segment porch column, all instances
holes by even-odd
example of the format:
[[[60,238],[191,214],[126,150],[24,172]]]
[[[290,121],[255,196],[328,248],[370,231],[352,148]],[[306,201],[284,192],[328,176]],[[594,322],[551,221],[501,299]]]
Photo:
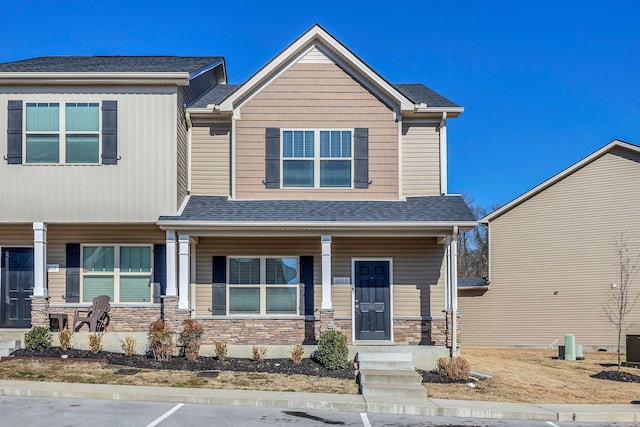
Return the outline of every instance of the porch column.
[[[166,231],[166,248],[165,252],[166,262],[166,296],[177,296],[176,277],[176,237],[174,231]]]
[[[34,238],[34,286],[33,297],[48,297],[47,286],[47,252],[46,247],[47,243],[46,239],[47,229],[46,224],[42,222],[33,222]]]
[[[178,309],[189,309],[189,289],[191,268],[190,257],[190,236],[187,234],[179,234],[178,238],[179,244],[179,296]]]
[[[332,239],[331,235],[321,235],[322,255],[322,299],[321,310],[332,310],[331,280],[331,243]]]
[[[451,357],[457,356],[457,325],[458,303],[457,280],[457,257],[458,253],[457,226],[454,230],[453,235],[447,237],[447,290],[447,302],[446,313],[450,316],[449,331],[451,338]]]

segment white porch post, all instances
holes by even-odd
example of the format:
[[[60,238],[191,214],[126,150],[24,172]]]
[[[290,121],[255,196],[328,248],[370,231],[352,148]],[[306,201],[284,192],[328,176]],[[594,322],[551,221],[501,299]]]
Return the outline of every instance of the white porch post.
[[[176,237],[174,231],[166,231],[166,243],[165,258],[166,264],[166,296],[177,296],[176,263]]]
[[[331,243],[332,239],[331,235],[321,235],[322,255],[322,299],[321,310],[332,310],[331,280]]]
[[[34,289],[33,296],[40,297],[47,297],[47,247],[47,238],[46,240],[47,229],[46,224],[42,222],[33,222],[34,238]]]
[[[179,296],[178,309],[189,309],[189,289],[191,268],[190,257],[190,236],[187,234],[179,234],[178,238],[179,244]]]
[[[457,226],[454,230],[453,235],[447,237],[447,266],[446,289],[446,312],[450,314],[451,318],[451,357],[457,356],[457,313],[458,309],[457,276],[457,257],[458,253]]]

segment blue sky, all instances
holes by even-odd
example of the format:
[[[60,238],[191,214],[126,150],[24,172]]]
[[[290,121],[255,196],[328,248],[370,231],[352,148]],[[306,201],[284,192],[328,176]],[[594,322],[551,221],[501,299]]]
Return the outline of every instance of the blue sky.
[[[304,1],[166,2],[108,1],[98,2],[25,0],[4,5],[2,11],[0,62],[46,55],[220,55],[226,58],[230,83],[241,83],[313,24],[319,23],[392,83],[423,83],[465,107],[462,117],[448,122],[449,158],[449,193],[465,193],[484,207],[504,204],[616,138],[640,145],[640,2],[630,1],[472,1],[453,2],[433,1]]]

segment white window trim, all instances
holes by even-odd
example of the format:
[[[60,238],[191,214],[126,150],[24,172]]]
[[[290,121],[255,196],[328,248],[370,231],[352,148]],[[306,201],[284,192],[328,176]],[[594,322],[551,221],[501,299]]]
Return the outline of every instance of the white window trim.
[[[352,283],[353,283],[351,295],[351,307],[352,331],[353,342],[361,341],[355,339],[356,328],[355,321],[355,289],[356,285],[355,274],[355,261],[385,261],[389,262],[389,277],[390,299],[389,303],[390,317],[390,338],[388,342],[394,343],[394,296],[394,278],[393,257],[351,257],[351,265]],[[380,342],[386,342],[388,341],[380,340]]]
[[[354,142],[355,128],[282,128],[280,131],[280,181],[282,189],[290,189],[305,190],[314,189],[335,190],[354,189]],[[320,157],[320,133],[326,131],[351,131],[351,157],[347,158],[343,157],[338,158],[332,157]],[[350,161],[351,173],[351,181],[349,186],[339,187],[322,187],[320,184],[320,164],[322,160],[330,160]],[[284,132],[290,132],[303,131],[314,131],[314,156],[305,158],[299,157],[284,157]],[[284,160],[301,161],[313,161],[314,168],[313,187],[308,187],[284,186]]]
[[[62,101],[32,100],[24,101],[23,112],[23,151],[24,155],[23,164],[36,166],[45,165],[71,165],[76,166],[89,165],[93,166],[101,164],[102,148],[102,101],[92,100],[77,100],[73,101],[69,100]],[[98,135],[98,160],[94,163],[66,163],[66,135],[93,135]],[[58,135],[58,142],[59,162],[55,163],[43,163],[27,162],[27,137],[30,135]],[[59,108],[59,131],[27,131],[27,104],[58,104]],[[67,104],[98,104],[98,131],[66,131],[66,108]]]
[[[140,305],[148,305],[153,304],[153,290],[154,258],[153,254],[154,244],[139,244],[131,243],[125,244],[103,243],[87,243],[81,244],[80,253],[80,263],[81,267],[80,282],[80,301],[85,303],[89,301],[84,301],[84,281],[85,275],[93,277],[114,277],[114,282],[113,299],[111,302],[115,304]],[[150,281],[149,302],[120,302],[120,279],[122,275],[127,276],[150,277]],[[114,268],[113,272],[85,272],[83,267],[84,263],[84,247],[114,247]],[[120,247],[150,247],[150,272],[120,272]]]
[[[228,255],[227,260],[238,258],[251,258],[260,260],[260,284],[229,284],[230,270],[230,262],[228,261],[226,267],[227,286],[226,287],[226,312],[229,317],[251,317],[262,318],[267,317],[271,318],[296,316],[300,315],[299,311],[300,305],[300,256],[294,255],[270,255],[266,256],[246,255]],[[298,260],[297,284],[266,284],[266,259],[273,259],[275,258],[294,258]],[[246,288],[248,287],[255,287],[260,289],[260,313],[231,313],[230,306],[230,288]],[[296,288],[296,300],[295,313],[289,313],[279,314],[267,313],[266,308],[266,288]]]

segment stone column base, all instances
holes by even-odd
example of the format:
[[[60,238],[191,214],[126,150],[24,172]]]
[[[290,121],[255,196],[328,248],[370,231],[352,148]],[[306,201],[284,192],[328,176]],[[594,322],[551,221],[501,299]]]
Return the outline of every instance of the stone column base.
[[[320,309],[320,320],[319,324],[320,334],[326,330],[331,329],[336,329],[334,318],[334,309]]]
[[[161,296],[164,307],[163,309],[164,313],[164,320],[167,328],[168,328],[174,332],[180,332],[182,329],[182,323],[183,321],[191,318],[191,314],[190,310],[178,309],[179,300],[179,296]]]
[[[31,296],[31,322],[32,326],[41,326],[49,328],[49,297]]]

